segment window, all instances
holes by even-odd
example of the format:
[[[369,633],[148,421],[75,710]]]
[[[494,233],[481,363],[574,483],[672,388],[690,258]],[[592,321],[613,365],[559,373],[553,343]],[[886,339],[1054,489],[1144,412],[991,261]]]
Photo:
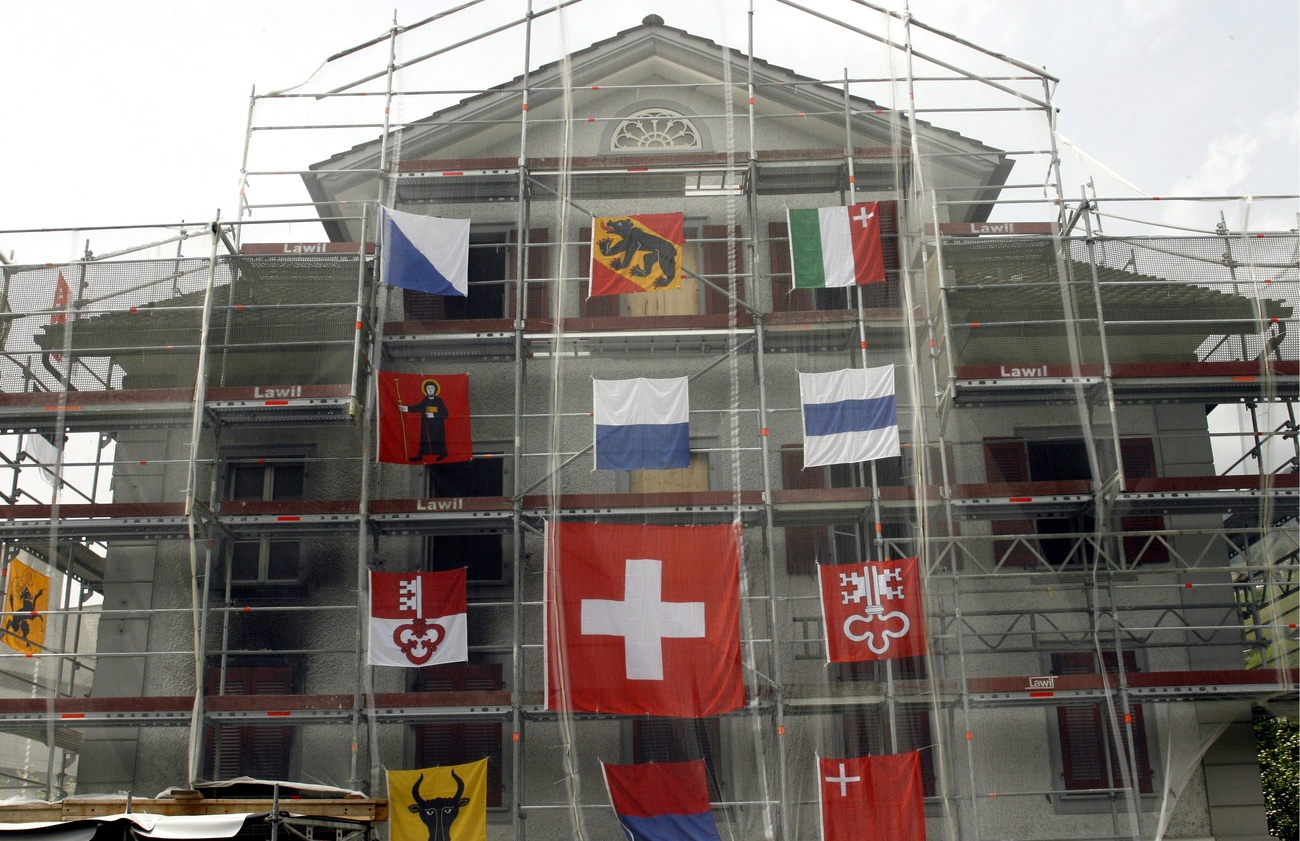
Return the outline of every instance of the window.
[[[610,150],[618,152],[670,149],[679,150],[697,150],[702,148],[700,133],[692,121],[675,110],[662,107],[649,107],[632,113],[616,126],[610,140]]]
[[[302,579],[300,541],[265,537],[257,540],[235,542],[231,549],[231,580],[233,584],[298,584]],[[304,499],[305,469],[303,463],[259,461],[233,461],[228,464],[228,498],[237,501],[295,501]]]
[[[1114,736],[1115,730],[1108,718],[1106,704],[1065,704],[1057,707],[1057,733],[1059,741],[1064,789],[1071,791],[1122,788],[1124,777],[1119,762],[1129,762],[1128,741],[1123,724],[1119,727],[1124,750],[1117,750]],[[1144,794],[1153,792],[1153,774],[1149,758],[1148,738],[1141,705],[1132,705],[1130,709],[1132,738],[1136,767],[1138,790]],[[1098,674],[1096,655],[1092,652],[1064,652],[1052,654],[1052,673],[1056,675]],[[1124,652],[1123,662],[1126,672],[1137,672],[1136,656],[1131,652]],[[1115,652],[1104,652],[1104,661],[1109,674],[1117,673]],[[1123,715],[1122,709],[1116,708],[1116,715]]]
[[[720,723],[718,718],[687,719],[646,718],[633,721],[633,763],[660,762],[674,762],[704,760],[710,801],[722,800]]]
[[[514,318],[516,311],[516,285],[518,237],[516,231],[504,232],[471,233],[468,269],[469,294],[465,297],[437,295],[417,290],[403,290],[405,319],[422,321]],[[549,313],[548,289],[549,261],[548,231],[544,228],[529,230],[525,266],[526,318],[546,318]]]
[[[884,703],[845,711],[842,716],[845,755],[854,756],[880,755],[915,750],[919,752],[924,797],[935,797],[937,790],[934,760],[934,741],[929,704],[919,703],[898,703],[894,705],[892,722],[888,705]],[[884,683],[886,679],[886,661],[839,664],[837,675],[840,681],[867,681]],[[915,657],[888,661],[896,680],[923,680],[927,674],[924,658]]]
[[[294,728],[285,726],[236,725],[209,725],[205,744],[204,775],[209,780],[226,780],[240,776],[284,780],[292,779],[291,760]],[[219,695],[258,696],[279,696],[295,694],[295,669],[292,665],[275,665],[227,667],[223,690],[220,668],[209,668],[207,676],[207,693],[209,697]]]
[[[852,289],[793,289],[788,228],[786,222],[771,222],[768,230],[773,312],[834,310],[856,307],[856,297]],[[882,240],[882,250],[886,272],[886,282],[857,287],[862,290],[864,306],[868,308],[897,308],[903,306],[898,278],[900,268],[896,201],[880,201],[879,206]]]
[[[488,758],[487,791],[488,807],[501,806],[503,801],[503,767],[502,725],[498,722],[460,721],[421,722],[413,725],[415,738],[415,767],[422,768],[462,764]],[[505,689],[501,663],[457,663],[427,667],[419,670],[415,678],[415,692],[443,692],[492,691]]]
[[[466,567],[469,582],[500,583],[505,580],[505,560],[508,542],[504,534],[496,532],[467,532],[430,535],[426,540],[426,568],[433,571]],[[507,460],[496,453],[477,453],[472,461],[427,465],[427,496],[432,499],[455,499],[469,497],[503,497],[508,474]]]

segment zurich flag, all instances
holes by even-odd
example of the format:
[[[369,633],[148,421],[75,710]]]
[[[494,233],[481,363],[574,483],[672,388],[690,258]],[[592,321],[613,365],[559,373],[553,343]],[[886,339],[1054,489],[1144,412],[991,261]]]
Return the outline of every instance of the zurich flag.
[[[596,468],[603,470],[675,469],[689,467],[689,428],[688,378],[664,379],[594,380],[594,409]]]
[[[825,373],[799,373],[804,427],[804,466],[814,466],[867,461],[900,455],[893,365],[864,369],[847,369]]]
[[[382,279],[390,285],[442,295],[467,296],[468,284],[468,259],[470,220],[451,219],[413,214],[382,207]]]

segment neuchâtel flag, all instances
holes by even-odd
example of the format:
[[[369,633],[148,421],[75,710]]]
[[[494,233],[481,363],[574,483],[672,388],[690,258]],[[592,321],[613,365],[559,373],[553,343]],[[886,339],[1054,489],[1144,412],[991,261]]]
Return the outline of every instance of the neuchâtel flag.
[[[28,655],[37,654],[41,649],[45,640],[46,620],[44,613],[48,611],[50,583],[50,578],[15,558],[9,563],[4,605],[0,613],[3,617],[2,636],[3,642],[16,651]]]
[[[459,765],[404,771],[389,771],[387,776],[390,829],[390,841],[425,841],[448,838],[452,841],[486,841],[487,759]]]
[[[592,229],[592,259],[590,296],[647,292],[680,288],[682,276],[682,249],[684,241],[684,213],[648,214],[618,217],[594,218]]]

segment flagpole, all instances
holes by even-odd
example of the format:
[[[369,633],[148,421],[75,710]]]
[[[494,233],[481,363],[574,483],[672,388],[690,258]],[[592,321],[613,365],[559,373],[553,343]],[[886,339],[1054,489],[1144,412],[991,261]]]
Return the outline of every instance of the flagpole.
[[[394,377],[395,392],[396,396],[395,401],[398,407],[399,423],[402,433],[403,442],[404,458],[409,461],[410,459],[408,438],[404,419],[400,416],[402,411],[405,407],[400,394],[400,381],[398,377]]]

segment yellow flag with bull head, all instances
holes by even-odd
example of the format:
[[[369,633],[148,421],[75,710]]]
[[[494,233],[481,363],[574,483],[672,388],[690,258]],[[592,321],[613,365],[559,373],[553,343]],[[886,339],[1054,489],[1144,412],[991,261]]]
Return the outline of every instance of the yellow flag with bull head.
[[[387,776],[390,829],[390,841],[486,841],[487,837],[487,759],[459,765],[404,771],[389,771]]]
[[[3,618],[2,638],[4,643],[14,650],[27,655],[38,654],[44,645],[46,630],[46,614],[49,603],[50,577],[39,572],[16,558],[10,561],[7,573],[8,581],[0,614]]]

